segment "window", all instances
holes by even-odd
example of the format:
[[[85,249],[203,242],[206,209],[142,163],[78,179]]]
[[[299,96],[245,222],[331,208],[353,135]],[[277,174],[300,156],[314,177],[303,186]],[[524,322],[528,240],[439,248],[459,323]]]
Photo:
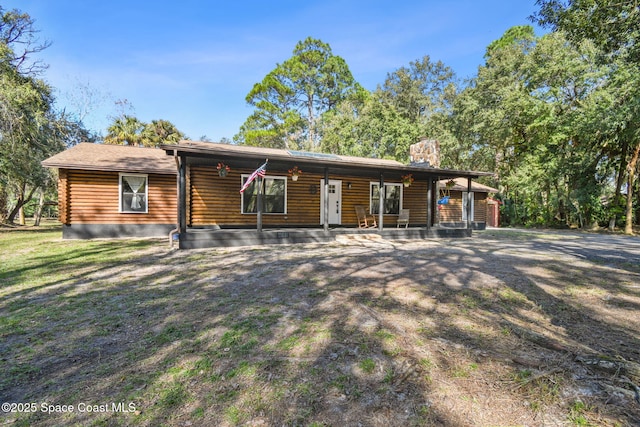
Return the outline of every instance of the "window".
[[[286,177],[267,177],[263,179],[263,186],[262,190],[263,198],[263,213],[282,214],[286,214]],[[255,179],[242,194],[242,214],[257,213],[257,193],[259,179]],[[242,184],[244,184],[249,175],[242,175]]]
[[[121,213],[148,213],[148,176],[141,174],[120,174],[119,190],[120,194],[119,209]]]
[[[402,192],[402,184],[385,184],[384,188],[383,203],[384,205],[383,214],[399,214],[401,208]],[[379,214],[380,210],[379,209],[379,183],[371,183],[370,186],[371,189],[370,194],[370,212],[373,214]]]

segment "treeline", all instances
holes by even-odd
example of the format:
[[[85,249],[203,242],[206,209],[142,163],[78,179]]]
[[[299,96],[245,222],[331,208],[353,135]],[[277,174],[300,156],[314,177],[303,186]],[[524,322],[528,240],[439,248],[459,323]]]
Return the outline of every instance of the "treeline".
[[[531,19],[553,30],[538,38],[531,26],[513,27],[486,48],[485,59],[474,78],[461,83],[451,68],[426,56],[388,74],[384,82],[373,91],[367,91],[355,81],[345,61],[332,53],[330,45],[311,37],[297,44],[292,56],[255,85],[245,100],[256,108],[233,140],[242,144],[321,151],[360,156],[407,160],[409,145],[422,136],[437,138],[441,142],[443,167],[496,172],[490,184],[501,189],[503,225],[614,227],[622,222],[626,233],[632,233],[632,225],[640,205],[640,190],[637,176],[640,147],[640,74],[637,43],[640,29],[640,6],[629,1],[611,6],[606,0],[570,1],[539,1],[540,11]]]
[[[29,15],[16,10],[4,11],[0,6],[0,222],[13,222],[23,206],[39,193],[41,201],[47,192],[54,188],[54,178],[50,172],[41,167],[40,161],[89,136],[82,125],[64,112],[55,110],[52,89],[45,81],[39,78],[46,69],[45,65],[34,59],[33,55],[49,47],[49,42],[38,42],[37,32]]]

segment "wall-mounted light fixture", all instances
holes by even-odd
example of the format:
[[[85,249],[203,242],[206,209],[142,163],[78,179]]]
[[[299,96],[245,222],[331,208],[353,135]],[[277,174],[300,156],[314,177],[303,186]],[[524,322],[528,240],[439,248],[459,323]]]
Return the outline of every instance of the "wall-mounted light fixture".
[[[350,182],[347,183],[347,187],[350,191],[352,188],[352,183]]]

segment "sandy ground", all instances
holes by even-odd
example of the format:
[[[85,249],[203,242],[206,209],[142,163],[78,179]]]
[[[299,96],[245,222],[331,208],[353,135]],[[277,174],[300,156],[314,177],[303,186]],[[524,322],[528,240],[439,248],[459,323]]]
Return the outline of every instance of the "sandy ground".
[[[134,414],[76,414],[70,417],[38,414],[4,419],[34,425],[77,423],[81,425],[280,425],[387,426],[426,425],[457,426],[640,426],[640,331],[640,238],[625,236],[549,231],[486,230],[469,239],[414,241],[387,241],[375,238],[350,238],[330,244],[178,251],[159,245],[147,249],[129,263],[79,269],[70,283],[54,284],[21,296],[38,304],[69,303],[64,299],[75,298],[75,315],[49,313],[47,336],[38,328],[7,338],[2,358],[13,373],[22,355],[6,347],[23,348],[26,339],[40,340],[30,360],[37,375],[27,375],[1,389],[3,399],[14,401],[78,401],[134,400],[137,408]],[[82,299],[93,291],[92,305]]]

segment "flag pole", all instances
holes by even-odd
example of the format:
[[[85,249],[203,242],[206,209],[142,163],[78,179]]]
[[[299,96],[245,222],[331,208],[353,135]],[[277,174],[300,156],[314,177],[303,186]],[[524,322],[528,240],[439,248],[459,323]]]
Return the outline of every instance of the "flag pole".
[[[262,177],[258,177],[258,183],[257,181],[258,186],[257,201],[257,232],[260,233],[262,232],[262,218],[263,202],[262,189],[264,178]]]
[[[245,180],[244,184],[240,190],[241,195],[252,183],[258,186],[256,195],[257,201],[256,199],[257,204],[256,208],[257,216],[257,231],[262,233],[262,220],[263,202],[262,187],[264,183],[264,177],[266,173],[266,167],[269,159],[266,159],[264,164],[257,169]]]
[[[258,178],[258,182],[257,205],[257,232],[262,233],[263,229],[262,225],[263,201],[263,193],[262,189],[264,184],[264,176],[259,175]],[[264,165],[268,164],[268,157],[265,161]]]

